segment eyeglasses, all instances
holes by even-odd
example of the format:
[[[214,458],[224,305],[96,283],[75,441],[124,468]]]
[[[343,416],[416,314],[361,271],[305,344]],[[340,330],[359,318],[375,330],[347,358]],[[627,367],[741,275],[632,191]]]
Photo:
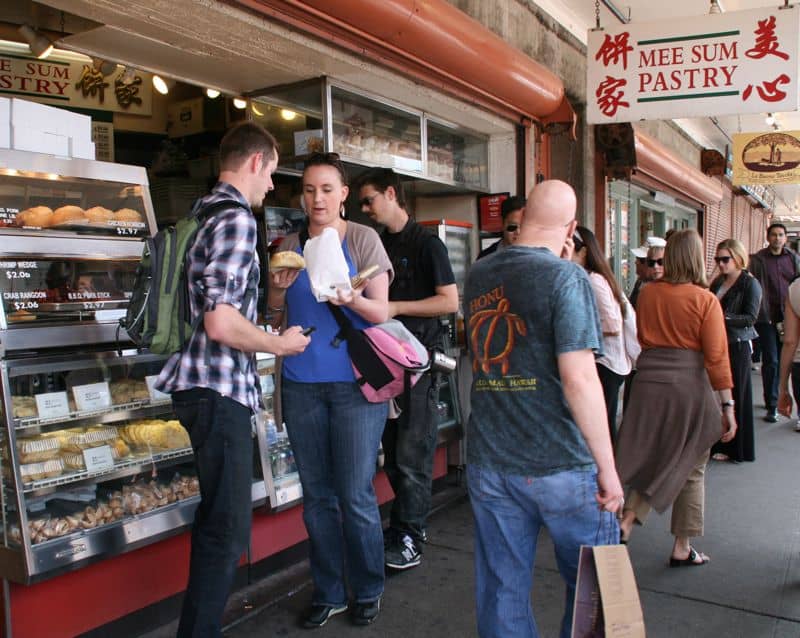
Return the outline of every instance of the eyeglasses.
[[[731,256],[724,256],[720,257],[714,257],[714,261],[718,264],[725,263],[723,264],[728,264],[729,262],[732,258]]]
[[[359,200],[358,204],[362,207],[367,206],[371,206],[375,198],[382,194],[382,193],[379,192],[374,195],[365,197]]]
[[[519,230],[520,226],[519,224],[510,224],[506,226],[505,225],[504,231],[507,232],[511,233],[516,232]]]
[[[664,262],[663,258],[659,258],[657,259],[647,259],[647,263],[648,267],[654,267],[657,265],[662,267]]]

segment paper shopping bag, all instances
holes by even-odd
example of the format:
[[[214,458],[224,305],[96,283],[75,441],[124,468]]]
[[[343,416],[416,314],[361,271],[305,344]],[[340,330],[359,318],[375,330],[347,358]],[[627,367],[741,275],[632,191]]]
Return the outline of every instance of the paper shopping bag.
[[[338,232],[332,228],[327,228],[318,236],[307,240],[303,249],[303,254],[306,264],[306,269],[313,294],[318,302],[324,302],[330,297],[335,297],[335,289],[339,288],[346,291],[351,290],[350,275],[343,251]]]
[[[626,547],[622,545],[582,546],[580,552],[571,638],[645,638],[646,634],[642,610],[635,578]]]

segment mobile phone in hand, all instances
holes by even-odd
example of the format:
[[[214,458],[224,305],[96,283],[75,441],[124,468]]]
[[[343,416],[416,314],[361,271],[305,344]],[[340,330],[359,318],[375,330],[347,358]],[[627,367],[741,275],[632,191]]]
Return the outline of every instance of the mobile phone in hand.
[[[301,334],[304,336],[308,336],[316,330],[316,326],[311,326],[309,327],[304,329]]]

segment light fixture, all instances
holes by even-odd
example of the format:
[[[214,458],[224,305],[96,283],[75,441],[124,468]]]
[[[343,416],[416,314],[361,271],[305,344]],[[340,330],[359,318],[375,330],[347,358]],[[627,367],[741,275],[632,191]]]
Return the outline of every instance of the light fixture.
[[[220,91],[215,89],[210,88],[206,88],[205,93],[208,98],[213,99],[214,99],[220,96]]]
[[[152,80],[154,88],[162,95],[167,95],[170,89],[175,86],[175,80],[168,78],[163,78],[158,75],[153,75]]]
[[[136,69],[130,66],[126,66],[120,78],[120,82],[124,85],[128,85],[132,84],[135,80],[136,76]]]
[[[251,103],[251,109],[254,114],[259,117],[264,117],[264,113],[258,109],[255,103]]]
[[[718,0],[711,0],[710,5],[709,14],[720,14],[724,12],[719,4]]]
[[[39,33],[27,24],[18,27],[18,31],[28,45],[33,55],[39,59],[44,59],[48,57],[53,50],[54,46],[50,39]]]
[[[771,126],[775,125],[776,121],[775,116],[771,113],[767,113],[767,115],[765,119],[765,122],[767,126]]]
[[[291,110],[287,109],[282,109],[280,112],[281,118],[287,121],[291,121],[295,119],[297,115],[297,113]]]
[[[233,100],[233,104],[235,108],[240,109],[245,109],[247,105],[247,101],[245,99],[241,98],[234,98]]]
[[[116,70],[117,64],[114,62],[109,61],[102,58],[93,57],[92,62],[93,68],[97,71],[99,71],[102,76],[107,76],[111,74]]]

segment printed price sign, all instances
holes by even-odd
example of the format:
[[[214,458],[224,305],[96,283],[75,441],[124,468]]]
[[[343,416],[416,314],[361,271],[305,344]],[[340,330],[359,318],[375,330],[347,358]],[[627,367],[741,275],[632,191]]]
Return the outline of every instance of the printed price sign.
[[[69,409],[67,393],[63,390],[62,392],[44,393],[35,395],[37,407],[38,417],[44,419],[49,418],[64,417],[69,415]]]
[[[91,473],[113,469],[114,465],[114,461],[110,445],[104,445],[98,447],[90,448],[83,450],[84,459],[87,471]]]
[[[171,397],[171,395],[162,392],[158,390],[154,387],[157,379],[159,375],[151,375],[145,377],[146,384],[149,392],[151,401],[160,401],[169,400]]]
[[[109,386],[107,382],[89,384],[78,386],[74,386],[72,390],[78,410],[81,411],[91,411],[111,407],[111,398]]]

